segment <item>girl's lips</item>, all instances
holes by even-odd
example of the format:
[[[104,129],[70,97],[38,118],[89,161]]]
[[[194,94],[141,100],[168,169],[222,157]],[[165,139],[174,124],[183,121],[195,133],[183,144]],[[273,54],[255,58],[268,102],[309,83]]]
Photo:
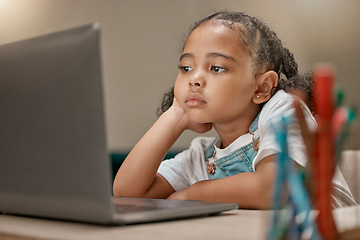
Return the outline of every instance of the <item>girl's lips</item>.
[[[185,103],[190,107],[198,107],[202,106],[206,104],[206,101],[202,98],[200,94],[192,92],[190,92],[186,95],[185,99]]]

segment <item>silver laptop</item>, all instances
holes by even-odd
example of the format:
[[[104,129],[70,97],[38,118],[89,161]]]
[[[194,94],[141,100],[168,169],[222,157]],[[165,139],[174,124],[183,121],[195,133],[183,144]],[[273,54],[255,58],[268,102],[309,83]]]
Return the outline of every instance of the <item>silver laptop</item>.
[[[98,23],[0,46],[0,212],[31,216],[104,224],[130,224],[192,217],[207,214],[216,214],[226,210],[237,208],[236,204],[211,203],[195,201],[180,201],[130,198],[124,197],[116,198],[112,197],[112,182],[111,165],[106,145],[103,98],[99,44],[100,38]]]

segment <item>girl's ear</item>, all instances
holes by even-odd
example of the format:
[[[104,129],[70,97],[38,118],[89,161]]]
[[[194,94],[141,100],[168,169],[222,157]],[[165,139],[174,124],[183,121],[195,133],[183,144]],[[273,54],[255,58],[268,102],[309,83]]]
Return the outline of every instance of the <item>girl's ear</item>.
[[[276,72],[272,70],[262,73],[256,74],[255,79],[258,85],[253,97],[253,101],[255,104],[259,104],[263,103],[267,101],[271,98],[271,92],[274,87],[277,87],[278,83],[278,76]]]

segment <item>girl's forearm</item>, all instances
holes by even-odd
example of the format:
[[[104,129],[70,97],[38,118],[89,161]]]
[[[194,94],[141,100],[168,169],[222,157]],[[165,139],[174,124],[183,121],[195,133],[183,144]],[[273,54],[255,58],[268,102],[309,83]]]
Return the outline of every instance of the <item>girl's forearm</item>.
[[[238,204],[240,208],[253,209],[269,209],[271,206],[271,187],[264,188],[260,186],[259,181],[258,183],[254,177],[254,173],[241,173],[241,174],[234,176],[221,179],[203,181],[195,184],[191,186],[188,190],[188,199],[195,200],[209,201],[216,202],[234,202]],[[247,183],[242,185],[244,179]]]
[[[170,148],[186,128],[186,127],[181,120],[181,115],[171,109],[163,114],[140,140],[132,150],[124,161],[115,178],[113,186],[113,191],[115,196],[126,196],[141,197],[146,196],[146,193],[150,191],[152,184],[160,181],[155,181],[157,170],[164,157]],[[160,190],[162,188],[156,188]]]
[[[186,189],[175,193],[170,196],[171,199],[196,200],[219,202],[236,202],[240,208],[261,209],[267,209],[271,208],[274,184],[274,180],[276,177],[276,170],[275,161],[272,156],[264,159],[258,164],[256,172],[250,172],[242,173],[232,176],[220,179],[213,180],[209,180],[198,182]]]

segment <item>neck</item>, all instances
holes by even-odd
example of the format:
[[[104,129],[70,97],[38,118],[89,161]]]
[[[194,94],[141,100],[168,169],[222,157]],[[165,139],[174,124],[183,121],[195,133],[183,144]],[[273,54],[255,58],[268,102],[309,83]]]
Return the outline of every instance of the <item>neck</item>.
[[[222,149],[227,147],[239,137],[247,133],[248,133],[248,127],[243,129],[235,129],[235,131],[228,131],[220,130],[214,126],[215,130],[217,131],[219,136],[221,140],[221,144],[220,148],[222,148]]]
[[[242,119],[237,121],[230,124],[229,123],[223,124],[214,124],[214,128],[218,134],[221,140],[221,144],[220,148],[222,148],[222,149],[227,147],[238,138],[243,135],[249,132],[249,128],[251,124],[254,120],[258,113],[259,112],[256,112],[252,114],[248,114],[248,117]]]

